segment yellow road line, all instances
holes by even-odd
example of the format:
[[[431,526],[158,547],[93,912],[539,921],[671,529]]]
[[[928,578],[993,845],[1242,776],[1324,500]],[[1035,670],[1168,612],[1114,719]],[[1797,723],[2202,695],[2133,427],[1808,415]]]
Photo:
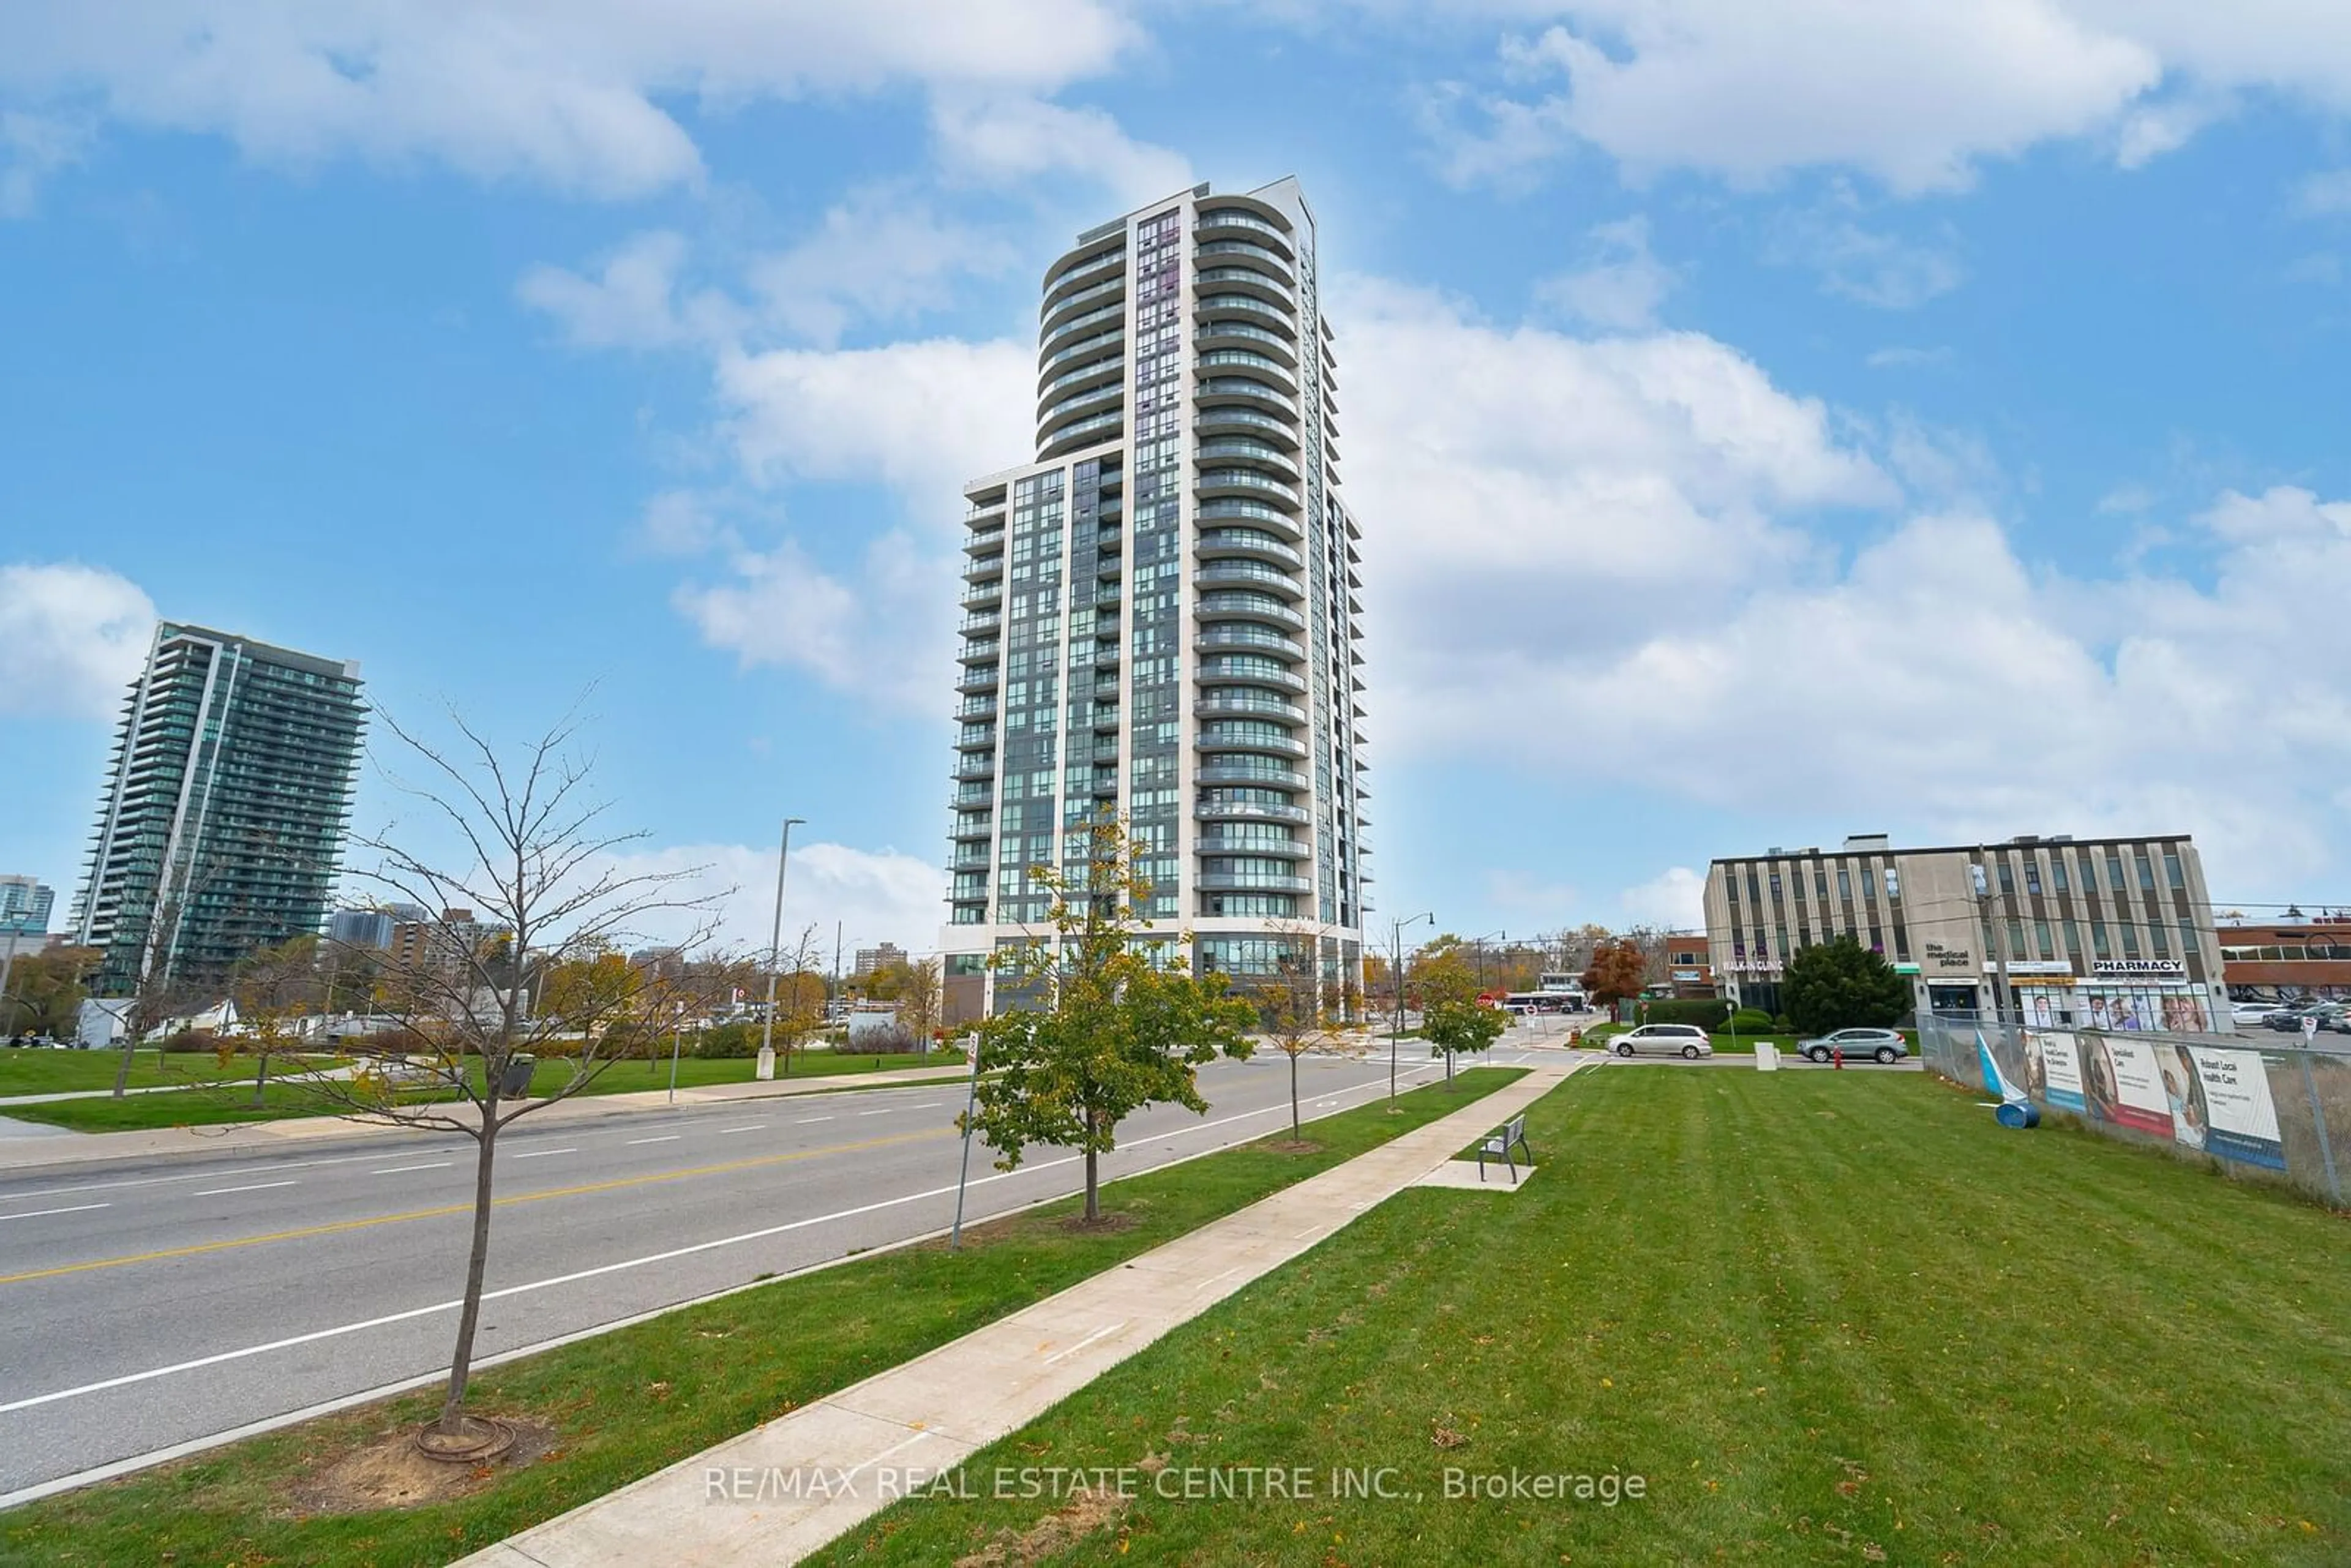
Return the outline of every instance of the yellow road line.
[[[383,1225],[471,1213],[474,1206],[470,1202],[163,1249],[117,1258],[92,1260],[0,1276],[0,1285],[221,1251],[251,1246],[332,1235]],[[818,1149],[741,1159],[713,1165],[494,1198],[493,1207],[503,1207],[726,1173],[954,1135],[953,1130],[933,1129],[921,1132],[893,1134]]]

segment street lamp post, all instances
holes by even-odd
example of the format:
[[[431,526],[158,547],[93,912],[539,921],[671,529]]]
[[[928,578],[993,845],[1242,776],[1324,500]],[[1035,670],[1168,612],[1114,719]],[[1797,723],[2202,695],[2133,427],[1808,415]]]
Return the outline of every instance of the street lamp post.
[[[1391,1037],[1390,1101],[1392,1105],[1397,1092],[1397,1054],[1402,1030],[1405,997],[1403,954],[1400,933],[1405,926],[1426,920],[1433,924],[1433,913],[1425,913],[1404,920],[1392,920],[1392,946],[1394,956],[1391,977],[1395,989],[1394,1026]]]
[[[789,818],[783,822],[771,938],[767,992],[767,1003],[761,1047],[758,1059],[757,1075],[762,1082],[774,1078],[775,1059],[772,1040],[780,943],[781,918],[788,865],[790,830],[793,825],[804,825],[803,819]]]

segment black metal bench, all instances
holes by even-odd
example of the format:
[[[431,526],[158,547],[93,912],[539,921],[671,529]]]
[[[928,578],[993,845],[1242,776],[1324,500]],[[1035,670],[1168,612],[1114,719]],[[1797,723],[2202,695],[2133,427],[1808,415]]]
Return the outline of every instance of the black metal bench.
[[[1485,1180],[1486,1162],[1489,1156],[1503,1159],[1514,1186],[1519,1177],[1512,1152],[1514,1146],[1526,1152],[1531,1167],[1532,1155],[1524,1134],[1524,1115],[1512,1117],[1505,1127],[1489,1135],[1478,1152],[1479,1180]]]

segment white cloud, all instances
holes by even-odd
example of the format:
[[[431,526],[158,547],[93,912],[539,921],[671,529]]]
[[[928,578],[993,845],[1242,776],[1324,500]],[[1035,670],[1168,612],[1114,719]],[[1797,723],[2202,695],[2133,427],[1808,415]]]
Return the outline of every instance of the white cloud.
[[[933,949],[945,916],[946,876],[935,857],[907,854],[892,848],[866,851],[820,840],[802,839],[792,845],[786,881],[783,946],[788,955],[810,925],[825,967],[830,968],[837,924],[846,951],[888,939],[918,954]],[[615,858],[625,873],[695,872],[676,885],[681,897],[711,896],[716,900],[717,942],[751,955],[765,955],[772,930],[777,846],[710,843],[666,846]],[[679,916],[643,934],[653,940],[676,940],[687,934],[688,919]]]
[[[1910,309],[1956,287],[1965,279],[1965,268],[1947,247],[1922,243],[1864,227],[1851,218],[1830,210],[1784,213],[1771,227],[1766,246],[1767,260],[1803,267],[1818,274],[1826,291],[1882,309]],[[1831,209],[1852,204],[1851,193],[1840,193],[1830,204]]]
[[[1950,364],[1955,356],[1949,345],[1931,348],[1893,345],[1872,351],[1865,357],[1865,364],[1871,369],[1936,368]]]
[[[954,304],[955,285],[963,277],[999,276],[1013,266],[1021,254],[1007,236],[940,217],[926,203],[893,191],[868,190],[829,210],[817,231],[791,248],[753,262],[747,275],[763,319],[801,339],[831,346],[854,321],[903,322],[922,312]]]
[[[661,349],[713,338],[728,330],[735,312],[715,294],[705,293],[682,308],[675,296],[689,248],[684,236],[669,231],[648,231],[632,236],[604,256],[593,277],[553,266],[535,266],[517,283],[517,297],[526,305],[556,318],[573,344],[587,348]]]
[[[934,103],[933,128],[941,161],[949,172],[987,184],[1018,183],[1043,175],[1074,175],[1098,182],[1130,207],[1166,196],[1196,183],[1187,162],[1179,153],[1130,139],[1110,115],[1097,108],[1068,108],[1032,98],[972,97],[946,94]]]
[[[1638,215],[1593,227],[1589,233],[1590,253],[1584,267],[1541,282],[1536,290],[1537,298],[1595,327],[1624,332],[1652,326],[1656,308],[1678,280],[1675,271],[1656,258],[1650,251],[1647,218]]]
[[[718,361],[716,380],[726,436],[747,474],[762,482],[804,479],[882,483],[898,491],[916,514],[945,527],[960,520],[960,486],[970,477],[1022,460],[1033,448],[1033,411],[1027,396],[1035,382],[1034,350],[1011,342],[933,339],[854,350],[728,350]]]
[[[1629,922],[1667,931],[1692,931],[1704,929],[1704,874],[1687,866],[1673,866],[1648,882],[1623,890],[1618,901]]]
[[[91,136],[88,126],[77,120],[16,110],[0,110],[0,219],[24,218],[34,212],[42,185],[49,176],[82,159]]]
[[[673,595],[674,607],[695,626],[706,643],[734,652],[744,668],[769,665],[803,669],[837,689],[868,695],[905,709],[936,711],[953,654],[957,559],[940,548],[925,548],[903,531],[892,530],[871,543],[857,571],[846,579],[828,572],[795,542],[787,539],[769,551],[737,550],[727,561],[728,577],[714,583],[683,583]]]
[[[1691,167],[1750,185],[1803,168],[1855,168],[1902,194],[1966,188],[1984,161],[2015,156],[2045,141],[2097,136],[2126,168],[2170,152],[2259,90],[2337,114],[2351,109],[2351,8],[2304,0],[1981,0],[1964,5],[1939,0],[1562,0],[1544,5],[1489,4],[1475,9],[1515,22],[1556,16],[1559,26],[1503,42],[1500,91],[1447,84],[1433,127],[1456,179],[1511,179],[1580,142],[1603,148],[1634,173]],[[1526,83],[1561,85],[1527,94]]]
[[[100,719],[112,717],[150,645],[155,622],[154,605],[139,587],[111,571],[74,563],[0,565],[0,714]]]
[[[759,97],[875,89],[905,81],[953,89],[1045,90],[1107,68],[1136,37],[1131,24],[1102,0],[688,0],[656,7],[627,0],[281,0],[265,6],[228,0],[148,0],[134,5],[91,6],[78,0],[21,0],[0,10],[0,88],[34,99],[77,99],[133,125],[225,135],[255,160],[302,168],[350,154],[392,163],[429,158],[480,177],[525,177],[594,196],[632,196],[700,179],[700,152],[665,104],[690,98],[722,108]]]

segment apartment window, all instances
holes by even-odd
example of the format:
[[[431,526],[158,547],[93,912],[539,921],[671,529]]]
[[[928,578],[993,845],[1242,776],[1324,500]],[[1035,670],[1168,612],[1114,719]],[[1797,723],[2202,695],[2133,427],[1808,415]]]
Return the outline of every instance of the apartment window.
[[[2062,922],[2064,941],[2068,957],[2078,957],[2082,951],[2078,923],[2070,917]]]
[[[1840,866],[1836,873],[1838,894],[1841,901],[1850,903],[1853,895],[1852,891],[1850,873],[1846,868]]]
[[[2031,894],[2039,895],[2043,891],[2042,881],[2039,865],[2037,860],[2028,860],[2024,868],[2026,892]]]
[[[1899,899],[1900,894],[1898,870],[1889,867],[1884,872],[1886,893],[1889,900]]]
[[[2106,924],[2101,920],[2092,920],[2091,930],[2094,957],[2107,958],[2112,956]]]
[[[2184,869],[2181,858],[2177,850],[2166,850],[2164,856],[2166,875],[2168,886],[2177,890],[2185,888]]]
[[[2007,952],[2011,957],[2021,956],[2024,951],[2022,921],[2019,918],[2011,917],[2006,922]]]
[[[2064,855],[2060,852],[2053,857],[2051,867],[2053,889],[2061,894],[2069,890],[2068,872]]]
[[[2004,896],[2012,898],[2016,892],[2013,866],[2004,855],[1998,863],[1997,872],[2000,891]]]
[[[2126,885],[2121,855],[2118,852],[2109,852],[2106,860],[2108,887],[2112,892],[2120,893],[2126,891]]]
[[[2200,940],[2194,916],[2183,915],[2179,917],[2179,925],[2182,958],[2195,957],[2200,948]]]
[[[2169,949],[2167,928],[2158,921],[2150,921],[2148,927],[2149,938],[2153,956],[2159,958],[2169,957]]]
[[[1827,876],[1825,869],[1814,869],[1814,887],[1816,895],[1819,902],[1825,904],[1829,897]]]
[[[2055,956],[2052,937],[2052,927],[2047,920],[2035,920],[2034,930],[2036,948],[2039,958],[2045,961],[2053,959]]]
[[[2119,924],[2124,956],[2127,959],[2140,957],[2140,946],[2136,924],[2125,922]]]

